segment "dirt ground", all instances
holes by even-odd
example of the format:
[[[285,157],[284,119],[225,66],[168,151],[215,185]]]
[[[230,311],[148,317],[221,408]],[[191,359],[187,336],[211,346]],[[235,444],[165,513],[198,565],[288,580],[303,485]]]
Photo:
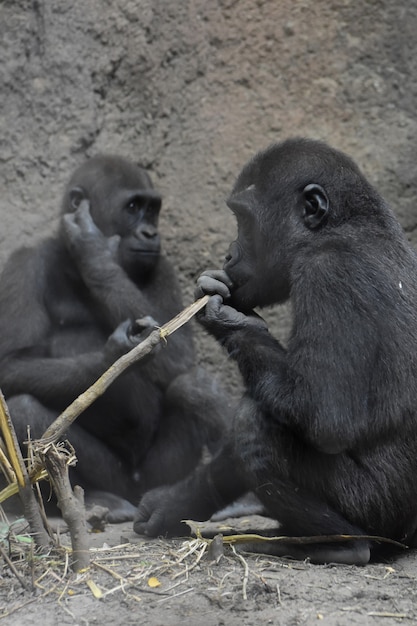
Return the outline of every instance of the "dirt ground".
[[[91,567],[87,572],[76,576],[70,572],[65,550],[70,545],[67,533],[60,536],[61,548],[43,557],[31,557],[25,544],[20,543],[24,535],[16,529],[10,543],[16,573],[4,566],[0,583],[0,616],[8,626],[20,626],[24,623],[51,626],[66,624],[149,624],[153,626],[250,626],[257,624],[290,625],[321,623],[333,626],[415,623],[417,617],[416,555],[407,551],[392,560],[361,567],[334,565],[320,566],[278,558],[245,553],[226,543],[220,552],[212,552],[207,543],[200,539],[150,540],[134,535],[130,524],[109,525],[104,532],[91,534]],[[227,519],[220,523],[200,524],[201,530],[208,529],[229,532],[232,527],[240,533],[251,527],[267,528],[272,522],[256,516],[237,520]]]
[[[417,212],[415,205],[417,181],[417,53],[417,0],[351,2],[347,0],[153,0],[0,0],[0,92],[3,98],[0,119],[0,154],[2,190],[0,197],[0,265],[15,246],[32,243],[56,228],[62,189],[73,168],[98,152],[116,152],[146,165],[164,198],[161,226],[165,250],[178,269],[186,303],[190,303],[196,277],[203,269],[220,266],[235,226],[223,202],[242,165],[254,152],[277,140],[296,135],[322,139],[349,153],[394,207],[411,241],[417,244]],[[63,555],[34,560],[28,559],[26,544],[13,540],[13,556],[23,555],[16,567],[26,581],[26,591],[5,561],[0,572],[0,619],[9,624],[91,624],[98,623],[167,625],[310,624],[317,620],[332,625],[412,623],[417,617],[416,593],[417,555],[410,550],[391,561],[361,568],[337,566],[322,567],[250,555],[240,558],[228,546],[218,564],[212,563],[205,544],[179,541],[141,541],[117,547],[134,536],[129,527],[116,526],[90,536],[96,550],[92,570],[78,581],[66,573]],[[199,358],[235,393],[239,386],[238,373],[213,342],[196,328]],[[285,339],[289,326],[289,311],[283,307],[264,313],[278,337]],[[95,582],[104,597],[96,598],[86,580]],[[156,577],[161,586],[149,587],[149,578]],[[8,549],[7,534],[2,531],[4,549]]]

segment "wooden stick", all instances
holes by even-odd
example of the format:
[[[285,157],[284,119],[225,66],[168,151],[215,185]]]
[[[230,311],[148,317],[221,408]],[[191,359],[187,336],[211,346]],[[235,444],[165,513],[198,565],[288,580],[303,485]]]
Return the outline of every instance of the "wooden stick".
[[[0,428],[6,447],[8,459],[10,460],[10,464],[16,476],[19,487],[23,487],[25,484],[25,474],[26,470],[17,440],[14,429],[5,400],[3,393],[0,390]]]
[[[210,297],[206,295],[187,307],[179,314],[160,328],[154,331],[143,341],[117,360],[96,382],[74,400],[56,419],[47,429],[41,439],[34,441],[33,445],[35,450],[57,441],[80,414],[100,396],[101,396],[115,379],[129,367],[149,354],[161,341],[165,341],[167,337],[186,323],[200,310],[207,304]]]
[[[199,311],[206,305],[210,297],[211,296],[205,295],[187,307],[181,312],[171,320],[164,325],[160,330],[161,338],[165,338],[177,330],[186,323]]]
[[[22,502],[25,516],[28,521],[35,540],[36,544],[43,549],[48,549],[50,545],[50,539],[43,525],[37,500],[31,486],[30,478],[26,469],[13,424],[11,420],[8,408],[2,392],[0,390],[0,430],[6,444],[8,459],[16,476],[19,495]]]
[[[57,502],[62,514],[63,519],[68,525],[70,532],[72,547],[72,567],[74,572],[79,572],[89,567],[90,563],[89,543],[84,503],[84,492],[82,488],[76,485],[73,490],[69,481],[68,454],[53,445],[47,447],[44,453],[44,463],[49,475],[52,486],[57,497]]]

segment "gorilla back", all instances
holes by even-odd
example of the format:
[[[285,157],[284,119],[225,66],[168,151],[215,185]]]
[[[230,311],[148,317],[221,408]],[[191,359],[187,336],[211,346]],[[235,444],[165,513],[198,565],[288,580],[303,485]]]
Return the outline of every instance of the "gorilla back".
[[[7,399],[20,442],[27,440],[27,424],[33,438],[40,437],[54,417],[100,376],[117,358],[137,344],[146,328],[165,323],[182,309],[180,289],[173,269],[160,249],[158,222],[161,200],[145,170],[120,157],[97,156],[74,172],[65,192],[59,233],[33,248],[18,250],[8,261],[0,281],[0,384]],[[216,437],[219,418],[224,408],[220,394],[216,397],[205,374],[194,370],[194,350],[189,328],[183,328],[171,337],[167,347],[127,371],[72,425],[68,436],[76,451],[78,461],[72,479],[85,487],[94,500],[109,507],[111,522],[131,518],[139,497],[152,486],[173,482],[187,474],[199,461],[203,444]],[[208,410],[206,416],[201,413],[204,404]]]

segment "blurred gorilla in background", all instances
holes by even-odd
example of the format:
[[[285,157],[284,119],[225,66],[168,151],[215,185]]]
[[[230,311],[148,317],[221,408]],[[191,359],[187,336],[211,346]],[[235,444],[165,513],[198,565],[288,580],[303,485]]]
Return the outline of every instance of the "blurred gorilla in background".
[[[80,167],[73,175],[64,194],[62,216],[59,233],[34,247],[17,250],[6,265],[0,280],[0,385],[6,397],[20,444],[27,440],[27,425],[32,438],[39,438],[55,418],[117,359],[141,341],[149,330],[168,321],[182,309],[180,289],[173,267],[162,253],[158,226],[161,198],[146,171],[125,159],[114,156],[96,156]],[[221,434],[223,417],[229,410],[229,400],[201,369],[196,369],[192,336],[189,325],[170,335],[167,345],[127,370],[76,421],[67,434],[79,460],[71,473],[72,482],[79,484],[86,490],[86,500],[109,507],[109,521],[117,522],[131,519],[141,495],[153,487],[177,481],[193,470],[199,462],[204,446],[214,444]]]

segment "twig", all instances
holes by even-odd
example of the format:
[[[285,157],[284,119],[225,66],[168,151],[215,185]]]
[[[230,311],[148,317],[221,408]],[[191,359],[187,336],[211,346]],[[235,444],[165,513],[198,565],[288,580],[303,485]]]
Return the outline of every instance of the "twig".
[[[71,537],[73,559],[72,568],[76,573],[89,567],[90,562],[89,545],[85,515],[84,500],[84,493],[81,487],[75,486],[73,491],[70,484],[68,469],[68,454],[63,454],[63,449],[59,450],[56,446],[52,445],[44,452],[44,462],[48,472],[64,520],[68,525]]]
[[[400,619],[408,618],[408,615],[404,613],[381,612],[380,612],[370,612],[366,614],[369,616]]]
[[[6,477],[8,483],[17,482],[17,478],[12,466],[0,445],[0,465]]]
[[[187,589],[180,592],[176,594],[165,597],[160,599],[155,602],[160,603],[162,603],[173,599],[194,591],[194,587]]]
[[[277,594],[278,604],[281,605],[282,603],[281,598],[280,587],[278,582],[276,585],[276,590]]]
[[[207,295],[205,295],[187,307],[181,312],[163,326],[161,327],[160,332],[161,338],[165,338],[177,330],[186,323],[200,310],[206,305],[210,297]]]
[[[30,604],[31,604],[39,600],[39,596],[35,596],[30,599],[20,604],[16,605],[2,613],[0,613],[0,620],[11,615],[16,612]]]
[[[231,544],[231,547],[234,553],[239,559],[242,563],[244,567],[244,576],[242,585],[242,589],[243,599],[247,601],[247,585],[249,574],[249,568],[247,563],[243,556],[238,553],[237,552],[233,544]]]
[[[22,488],[25,484],[25,467],[13,426],[3,393],[0,390],[0,427],[5,443],[9,460],[17,479],[18,485]]]
[[[3,394],[0,389],[0,424],[1,432],[4,438],[10,463],[16,476],[19,495],[23,506],[25,516],[30,526],[31,532],[37,545],[43,549],[48,549],[51,542],[49,536],[44,527],[40,513],[39,506],[32,488],[14,428]]]
[[[29,589],[25,582],[18,572],[13,563],[9,558],[7,554],[0,544],[0,553],[7,564],[22,586],[27,592]]]
[[[242,543],[260,543],[264,542],[298,544],[302,545],[309,544],[336,542],[343,542],[353,540],[368,540],[382,543],[386,543],[405,550],[410,549],[407,545],[392,539],[386,537],[369,535],[346,535],[348,534],[332,535],[300,536],[275,536],[271,537],[250,533],[248,534],[243,534],[227,535],[223,536],[223,542],[228,543],[232,545]],[[204,541],[209,541],[212,539],[200,536]]]

